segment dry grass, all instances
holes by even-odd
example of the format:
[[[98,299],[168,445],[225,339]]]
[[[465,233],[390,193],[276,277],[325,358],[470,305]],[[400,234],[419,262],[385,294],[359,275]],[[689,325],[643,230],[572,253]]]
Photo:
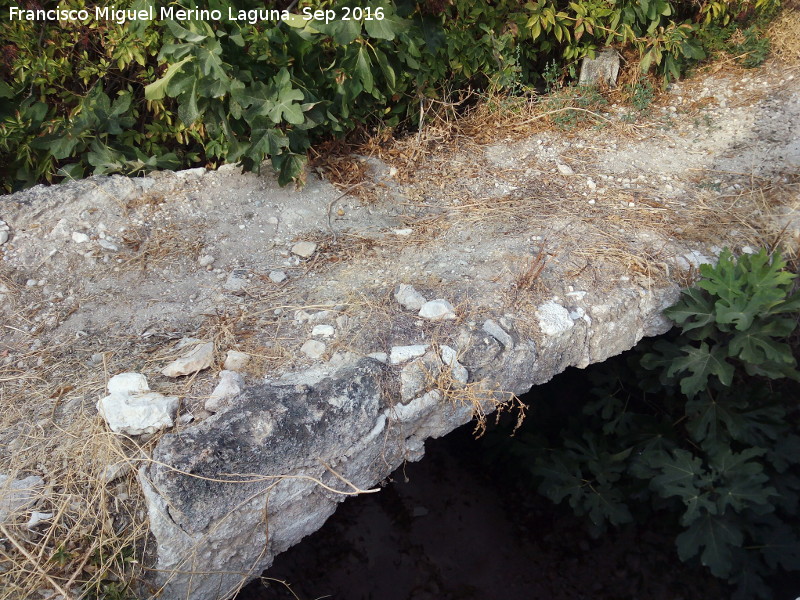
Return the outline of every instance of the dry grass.
[[[795,67],[800,66],[800,38],[798,34],[800,30],[800,3],[796,0],[788,0],[781,13],[770,26],[768,32],[771,44],[771,54],[785,63]]]

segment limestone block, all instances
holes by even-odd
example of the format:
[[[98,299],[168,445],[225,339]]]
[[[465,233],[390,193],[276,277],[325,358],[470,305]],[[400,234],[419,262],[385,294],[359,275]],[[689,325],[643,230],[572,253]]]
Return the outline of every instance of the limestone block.
[[[579,85],[596,85],[600,84],[615,87],[620,68],[620,57],[617,51],[612,48],[607,48],[597,54],[593,60],[587,57],[583,58],[579,79]]]

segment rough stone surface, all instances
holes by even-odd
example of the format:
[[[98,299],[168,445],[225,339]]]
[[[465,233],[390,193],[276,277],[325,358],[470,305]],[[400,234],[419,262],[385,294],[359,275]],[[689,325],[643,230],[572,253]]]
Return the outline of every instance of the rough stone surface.
[[[404,284],[400,284],[394,294],[395,299],[407,310],[419,311],[427,301],[424,296],[417,291],[412,285]]]
[[[437,299],[426,302],[419,310],[419,316],[431,320],[451,320],[456,318],[453,305],[445,299]]]
[[[229,350],[226,355],[223,367],[225,370],[236,371],[241,371],[246,367],[250,360],[250,355],[247,353],[234,350]]]
[[[317,244],[313,242],[306,241],[302,241],[293,245],[291,249],[292,253],[303,258],[308,258],[312,256],[316,250]]]
[[[210,412],[217,412],[228,404],[230,400],[240,393],[244,386],[244,381],[241,375],[234,371],[228,370],[224,370],[219,373],[220,380],[208,399],[205,401],[204,408]]]
[[[159,393],[150,391],[145,376],[135,373],[123,373],[110,378],[108,385],[109,394],[98,401],[96,408],[113,432],[131,435],[137,435],[153,433],[173,426],[175,417],[179,404],[179,398],[174,396],[165,396]]]
[[[15,480],[4,474],[0,474],[0,523],[4,523],[10,516],[18,514],[33,505],[40,498],[44,485],[44,481],[41,477],[32,475],[24,478]]]
[[[303,353],[310,358],[317,359],[323,356],[325,352],[326,348],[326,344],[320,341],[314,340],[307,340],[300,349],[302,353]]]
[[[594,59],[586,57],[582,61],[579,79],[579,85],[606,85],[612,87],[616,87],[616,83],[620,67],[620,55],[614,48],[607,48],[597,54]]]
[[[389,360],[392,365],[396,365],[412,359],[424,355],[429,345],[427,344],[414,344],[416,345],[402,346],[398,346],[392,347],[389,357]]]
[[[162,369],[162,374],[169,377],[177,377],[192,374],[201,371],[210,367],[213,362],[214,346],[213,342],[206,342],[194,346],[188,353],[172,362]]]

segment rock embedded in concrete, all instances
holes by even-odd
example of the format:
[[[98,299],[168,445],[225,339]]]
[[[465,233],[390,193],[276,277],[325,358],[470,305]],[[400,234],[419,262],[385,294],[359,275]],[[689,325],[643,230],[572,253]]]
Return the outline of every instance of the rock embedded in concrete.
[[[227,405],[231,399],[240,394],[244,386],[244,381],[241,375],[235,371],[229,370],[224,370],[219,373],[220,381],[204,404],[205,410],[214,413],[219,411]]]
[[[427,301],[425,297],[415,289],[412,285],[404,284],[400,284],[394,294],[394,298],[407,310],[419,311]]]
[[[410,362],[403,367],[400,374],[400,393],[401,401],[405,403],[418,396],[426,387],[433,374],[429,372],[429,370],[424,361],[420,358]]]
[[[514,345],[513,338],[497,323],[491,319],[487,319],[482,326],[483,331],[490,335],[503,345],[505,349],[509,350],[513,349]]]
[[[324,490],[315,480],[334,490],[352,491],[337,476],[366,489],[386,459],[399,466],[404,456],[395,452],[383,458],[380,449],[386,427],[388,409],[383,406],[380,380],[383,367],[374,360],[362,359],[354,365],[343,366],[332,375],[313,384],[259,385],[244,390],[237,410],[224,412],[183,431],[164,435],[153,452],[153,461],[142,466],[139,479],[148,502],[150,530],[158,541],[159,553],[153,577],[166,586],[162,598],[225,599],[241,584],[243,575],[250,573],[253,578],[270,564],[273,556],[319,528],[345,496]],[[172,571],[195,573],[190,577],[173,576]]]
[[[326,347],[325,343],[317,340],[307,340],[303,345],[300,350],[304,354],[310,358],[314,359],[318,359],[322,357],[325,353]]]
[[[226,359],[222,367],[226,370],[241,372],[246,367],[250,360],[250,355],[246,353],[233,350],[229,350],[226,355]]]
[[[539,306],[536,310],[536,314],[540,329],[544,335],[555,336],[560,335],[568,331],[574,327],[574,323],[567,309],[554,301],[550,301]]]
[[[291,249],[292,253],[302,258],[310,258],[315,252],[317,248],[317,244],[313,242],[307,241],[302,241],[293,245]]]
[[[213,362],[214,346],[213,342],[205,342],[197,345],[185,355],[177,359],[162,369],[162,374],[168,377],[177,377],[196,373],[211,366]]]
[[[431,320],[451,320],[456,319],[456,315],[454,311],[454,307],[446,299],[437,299],[426,302],[420,309],[419,316]]]
[[[415,344],[417,345],[397,346],[391,347],[389,358],[390,364],[395,365],[400,364],[407,361],[424,355],[430,344]]]
[[[450,372],[453,379],[458,383],[462,385],[466,385],[468,381],[469,375],[468,371],[458,360],[457,352],[451,347],[443,344],[440,348],[441,359],[446,366],[450,368]]]
[[[113,432],[131,435],[137,435],[153,433],[172,426],[179,404],[179,398],[150,391],[145,377],[137,373],[123,373],[110,378],[108,385],[109,394],[98,401],[97,410]]]

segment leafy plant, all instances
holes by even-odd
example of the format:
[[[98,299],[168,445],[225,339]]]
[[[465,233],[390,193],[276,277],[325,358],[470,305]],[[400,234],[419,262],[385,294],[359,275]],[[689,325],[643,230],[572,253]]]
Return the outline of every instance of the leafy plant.
[[[779,255],[762,251],[736,259],[725,250],[716,265],[703,265],[697,286],[684,291],[682,300],[665,312],[682,330],[648,344],[637,354],[606,366],[594,374],[593,400],[553,429],[549,438],[522,433],[512,445],[512,453],[527,457],[530,473],[540,492],[555,502],[567,501],[577,515],[587,515],[590,531],[599,536],[606,528],[656,516],[674,525],[677,553],[682,560],[697,562],[736,587],[735,598],[771,598],[764,577],[781,570],[800,571],[800,539],[794,526],[800,506],[800,437],[798,433],[797,372],[792,350],[786,339],[796,329],[800,294],[792,293],[794,276]]]
[[[18,19],[0,22],[0,73],[0,184],[7,190],[94,173],[135,173],[160,168],[241,162],[246,169],[257,170],[269,159],[283,184],[301,179],[308,148],[319,140],[347,134],[361,125],[382,121],[389,127],[417,125],[420,103],[469,88],[500,89],[516,94],[543,77],[550,87],[574,75],[579,60],[608,45],[640,51],[642,71],[654,70],[670,80],[706,55],[704,47],[714,41],[703,30],[746,26],[774,13],[778,0],[742,0],[702,3],[691,0],[591,0],[576,2],[558,0],[393,0],[363,1],[301,0],[294,15],[275,22],[158,20],[126,23],[92,19],[79,23],[37,22]],[[211,0],[203,5],[187,0],[185,7],[237,12],[266,7],[256,0]],[[302,7],[347,9],[357,6],[365,10],[326,23],[297,16]],[[744,35],[748,60],[758,60],[767,51],[758,34]],[[152,0],[118,0],[117,9],[144,9]],[[84,8],[85,0],[61,0],[60,9]],[[286,0],[272,0],[266,8],[279,9],[291,4]],[[39,4],[54,7],[56,0],[42,0]]]

